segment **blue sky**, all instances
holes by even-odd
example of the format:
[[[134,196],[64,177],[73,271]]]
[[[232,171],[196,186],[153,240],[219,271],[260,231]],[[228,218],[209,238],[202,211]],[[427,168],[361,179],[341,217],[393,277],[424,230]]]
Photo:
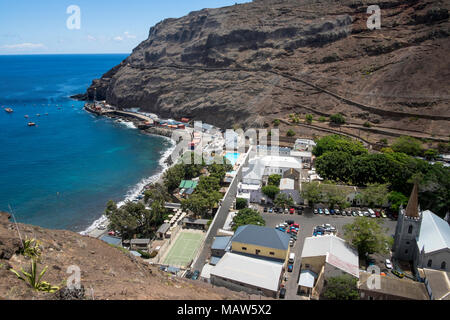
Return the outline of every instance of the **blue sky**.
[[[0,54],[34,54],[77,53],[130,53],[133,48],[148,37],[149,28],[165,18],[175,18],[183,16],[192,11],[208,8],[215,8],[239,3],[250,2],[243,0],[162,0],[90,0],[16,0],[12,1],[0,0]],[[77,5],[80,9],[80,29],[68,29],[66,23],[71,15],[66,12],[70,5]]]

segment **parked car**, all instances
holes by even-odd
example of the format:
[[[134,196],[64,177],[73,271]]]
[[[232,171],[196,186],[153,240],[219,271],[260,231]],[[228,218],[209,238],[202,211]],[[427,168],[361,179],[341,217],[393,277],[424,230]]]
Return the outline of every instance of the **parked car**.
[[[352,216],[352,212],[349,210],[346,211],[347,216]]]
[[[271,206],[268,211],[270,213],[274,212],[273,211],[273,208]]]
[[[284,299],[285,298],[286,290],[285,288],[281,288],[280,290],[279,297],[280,299]]]
[[[293,270],[293,266],[294,265],[290,264],[288,266],[288,272],[292,272]]]
[[[330,215],[330,211],[326,208],[324,209],[325,215]]]
[[[292,238],[295,242],[297,240],[297,236],[295,234],[291,234],[291,240]]]
[[[191,279],[193,280],[197,280],[200,274],[200,271],[199,270],[195,270],[193,274]]]
[[[324,212],[322,208],[319,208],[318,211],[319,214],[323,214]]]
[[[363,211],[362,213],[359,209],[357,212],[360,217],[363,217],[364,216]]]
[[[387,218],[387,217],[384,211],[381,211],[381,214],[382,218]]]
[[[284,222],[288,225],[293,225],[294,223],[294,221],[292,220],[287,220]]]
[[[115,231],[109,231],[108,234],[109,235],[111,236],[115,236]]]
[[[380,219],[381,215],[379,211],[375,211],[375,214],[378,219],[379,217]]]
[[[268,210],[268,208],[266,207],[264,207],[263,212],[267,212]]]
[[[278,211],[281,215],[284,211],[283,208],[279,208]]]
[[[330,209],[330,215],[335,215],[335,210],[334,209]]]
[[[385,263],[386,268],[391,269],[393,268],[391,261],[388,259],[387,260],[386,258]]]
[[[295,242],[294,240],[290,240],[289,243],[290,247],[293,247]]]
[[[290,214],[294,214],[295,213],[295,209],[294,208],[290,208],[289,211]]]
[[[300,225],[297,223],[293,223],[293,226],[297,228],[300,228]]]
[[[319,213],[318,209],[314,209],[314,214],[318,214]]]
[[[369,217],[370,215],[368,211],[364,211],[363,214],[365,217]]]
[[[340,213],[342,212],[338,209],[335,209],[335,213],[338,215],[342,214]]]
[[[401,271],[397,270],[392,270],[392,273],[398,277],[401,278],[402,278],[406,275]]]
[[[192,278],[193,273],[192,272],[188,270],[185,275],[185,278],[190,279]]]

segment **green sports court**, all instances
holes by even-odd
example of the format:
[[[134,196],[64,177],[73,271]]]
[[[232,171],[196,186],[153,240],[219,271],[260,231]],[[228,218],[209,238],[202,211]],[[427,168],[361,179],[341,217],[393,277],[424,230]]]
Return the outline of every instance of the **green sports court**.
[[[204,235],[203,233],[185,231],[181,231],[178,237],[170,250],[164,260],[163,264],[173,266],[182,267],[186,267],[191,261],[195,256],[202,242]]]

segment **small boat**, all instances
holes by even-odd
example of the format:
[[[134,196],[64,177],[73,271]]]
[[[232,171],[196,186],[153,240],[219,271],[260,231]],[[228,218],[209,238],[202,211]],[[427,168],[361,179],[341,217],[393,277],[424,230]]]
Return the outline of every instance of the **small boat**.
[[[29,118],[29,116],[27,115],[23,116],[26,118]]]
[[[36,114],[37,117],[40,117],[40,114]]]
[[[48,116],[48,113],[45,113],[46,116]]]
[[[33,122],[28,122],[28,126],[35,126],[37,125]]]
[[[13,113],[13,109],[9,108],[5,108],[5,111],[8,113]]]

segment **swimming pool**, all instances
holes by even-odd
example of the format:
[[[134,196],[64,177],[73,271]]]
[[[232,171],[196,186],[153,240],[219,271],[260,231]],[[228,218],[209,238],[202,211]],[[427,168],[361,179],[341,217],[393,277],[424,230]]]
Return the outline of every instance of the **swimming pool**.
[[[234,166],[238,159],[240,155],[240,153],[235,153],[229,152],[225,154],[225,158],[230,161],[233,166]]]

